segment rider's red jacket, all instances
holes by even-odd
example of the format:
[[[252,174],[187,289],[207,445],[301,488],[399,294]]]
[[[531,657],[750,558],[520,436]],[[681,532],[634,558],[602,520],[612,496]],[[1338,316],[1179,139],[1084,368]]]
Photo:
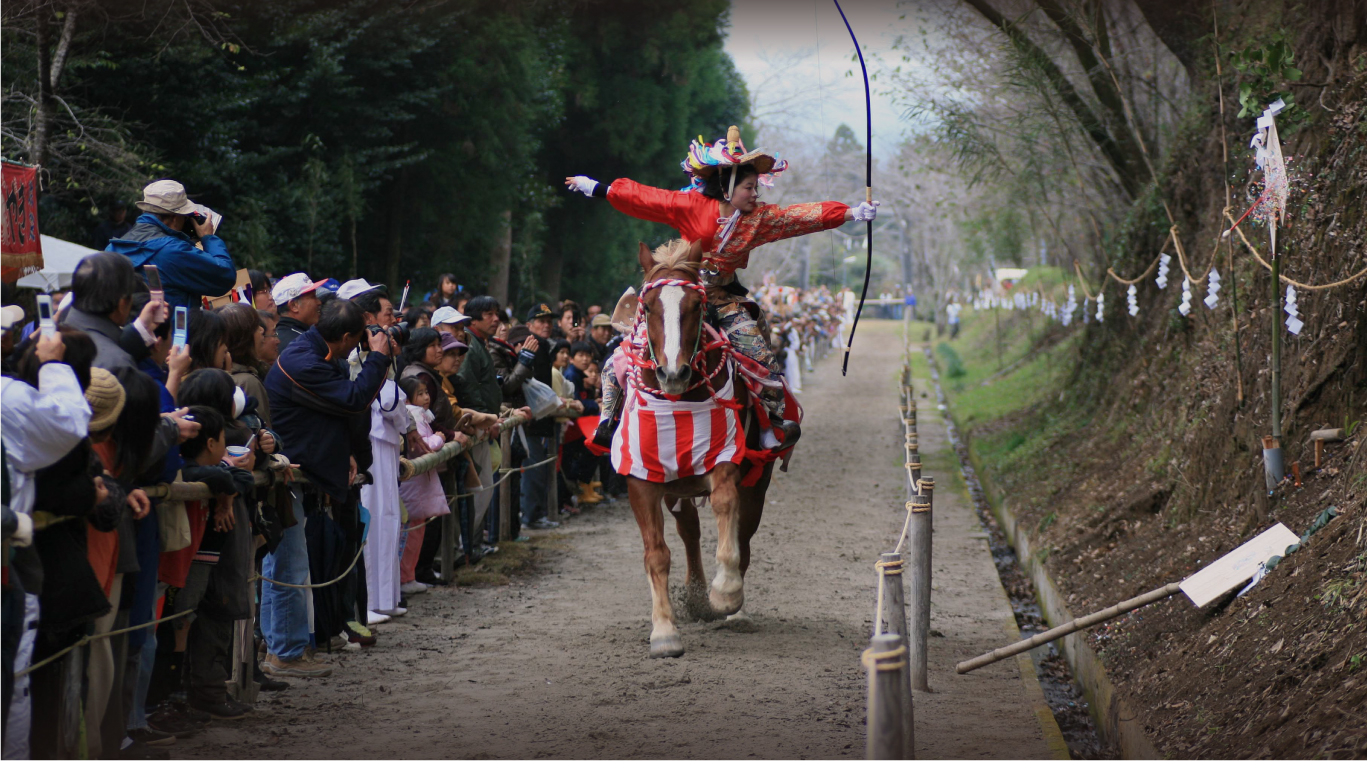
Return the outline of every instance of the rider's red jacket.
[[[844,223],[848,205],[833,201],[798,204],[785,207],[762,203],[750,214],[742,214],[723,252],[717,252],[723,227],[719,222],[720,202],[696,192],[666,190],[643,185],[624,178],[613,181],[607,191],[607,199],[615,209],[634,217],[671,226],[687,241],[704,240],[705,261],[726,275],[747,267],[750,251],[766,243],[838,227]]]

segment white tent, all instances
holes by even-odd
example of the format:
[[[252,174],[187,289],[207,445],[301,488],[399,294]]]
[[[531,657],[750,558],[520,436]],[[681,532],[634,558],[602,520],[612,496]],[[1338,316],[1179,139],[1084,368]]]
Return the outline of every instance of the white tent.
[[[41,271],[24,276],[17,281],[16,286],[24,288],[32,288],[45,292],[51,292],[70,288],[74,271],[81,260],[87,256],[98,252],[93,249],[46,235],[41,235],[41,242],[44,265]]]

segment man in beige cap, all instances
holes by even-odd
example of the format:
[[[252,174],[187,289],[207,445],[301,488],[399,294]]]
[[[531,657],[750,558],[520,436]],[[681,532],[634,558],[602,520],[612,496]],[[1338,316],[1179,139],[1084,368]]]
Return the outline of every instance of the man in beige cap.
[[[186,306],[194,310],[201,306],[201,296],[216,297],[229,292],[236,283],[236,267],[222,239],[215,234],[221,217],[208,208],[189,200],[183,184],[166,178],[145,186],[143,199],[135,204],[143,211],[130,231],[121,237],[110,240],[106,250],[120,253],[128,257],[137,271],[145,276],[143,266],[151,264],[158,268],[167,303],[171,306]]]

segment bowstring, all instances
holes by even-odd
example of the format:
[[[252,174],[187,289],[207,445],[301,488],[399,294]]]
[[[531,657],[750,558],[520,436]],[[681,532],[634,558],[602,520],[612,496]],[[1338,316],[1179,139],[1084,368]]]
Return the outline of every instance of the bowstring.
[[[819,10],[819,0],[813,0],[814,20],[814,37],[816,45],[817,75],[819,98],[819,113],[821,129],[823,177],[825,184],[825,198],[831,198],[831,185],[829,167],[829,151],[825,144],[829,139],[824,120],[824,90],[821,76]],[[834,234],[828,232],[826,236],[830,245],[830,263],[832,278],[838,268]]]

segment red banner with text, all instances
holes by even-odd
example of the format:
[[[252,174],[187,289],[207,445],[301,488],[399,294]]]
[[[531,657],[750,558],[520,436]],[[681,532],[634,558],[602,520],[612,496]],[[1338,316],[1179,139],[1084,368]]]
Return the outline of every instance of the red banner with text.
[[[0,192],[4,200],[3,224],[0,230],[0,281],[13,282],[23,275],[39,270],[43,265],[37,213],[38,186],[37,167],[29,167],[4,161],[0,166],[3,171],[0,181]]]

